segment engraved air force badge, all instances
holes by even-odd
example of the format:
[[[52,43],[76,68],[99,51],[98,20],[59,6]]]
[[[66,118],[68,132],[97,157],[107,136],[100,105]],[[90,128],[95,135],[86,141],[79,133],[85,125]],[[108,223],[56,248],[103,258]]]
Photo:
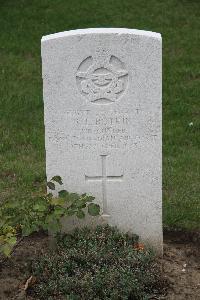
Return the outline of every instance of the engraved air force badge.
[[[122,95],[125,90],[127,86],[128,78],[128,72],[125,70],[124,65],[120,60],[120,59],[104,50],[100,49],[101,50],[97,50],[94,56],[90,56],[81,62],[77,71],[76,77],[78,88],[81,94],[87,98],[91,103],[100,104],[107,104],[115,102]]]

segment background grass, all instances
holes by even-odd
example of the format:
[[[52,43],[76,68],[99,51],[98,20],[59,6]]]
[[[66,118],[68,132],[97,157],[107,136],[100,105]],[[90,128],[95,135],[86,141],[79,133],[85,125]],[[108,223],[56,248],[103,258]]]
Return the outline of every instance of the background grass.
[[[200,2],[196,0],[104,0],[72,0],[0,0],[0,197],[1,201],[11,198],[20,200],[21,197],[35,192],[45,184],[45,163],[44,138],[42,88],[40,51],[40,40],[43,35],[72,29],[92,27],[126,27],[161,32],[163,37],[163,151],[164,156],[163,167],[164,225],[171,228],[179,227],[189,229],[195,229],[200,228],[200,161],[199,149],[200,143],[200,114],[199,109],[200,75],[199,42],[198,37],[200,25]]]

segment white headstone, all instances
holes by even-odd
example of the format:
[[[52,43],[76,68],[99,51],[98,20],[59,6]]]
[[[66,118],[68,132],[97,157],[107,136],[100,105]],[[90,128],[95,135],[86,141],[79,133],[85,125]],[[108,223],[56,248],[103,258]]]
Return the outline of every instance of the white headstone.
[[[64,188],[71,192],[83,193],[87,192],[95,196],[102,209],[102,217],[111,225],[115,225],[123,231],[129,231],[139,234],[143,241],[151,244],[158,252],[162,253],[162,200],[161,183],[162,167],[161,90],[161,66],[162,54],[161,37],[159,33],[128,29],[110,29],[100,28],[76,30],[49,35],[42,38],[42,51],[45,121],[46,163],[46,170],[48,179],[55,175],[60,175],[64,183]]]

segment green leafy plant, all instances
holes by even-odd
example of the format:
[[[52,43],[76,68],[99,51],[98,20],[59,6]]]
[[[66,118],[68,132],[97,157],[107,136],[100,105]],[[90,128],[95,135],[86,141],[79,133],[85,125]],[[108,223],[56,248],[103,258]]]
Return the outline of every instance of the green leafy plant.
[[[0,250],[4,255],[9,256],[17,241],[17,235],[27,236],[36,231],[43,230],[49,230],[54,234],[60,233],[61,227],[61,217],[76,216],[79,218],[84,218],[86,213],[92,216],[96,216],[99,215],[100,209],[99,205],[92,203],[95,198],[93,196],[85,194],[69,193],[68,191],[59,189],[62,184],[62,180],[60,176],[54,176],[47,184],[47,186],[50,191],[54,191],[55,195],[53,196],[51,192],[37,196],[32,199],[23,199],[19,202],[5,202],[0,209],[0,215],[1,221],[0,226]],[[57,192],[55,192],[56,188],[58,184]]]
[[[11,254],[13,247],[16,243],[17,242],[16,231],[14,227],[4,224],[1,221],[0,226],[0,251],[4,253],[4,255],[8,256]]]

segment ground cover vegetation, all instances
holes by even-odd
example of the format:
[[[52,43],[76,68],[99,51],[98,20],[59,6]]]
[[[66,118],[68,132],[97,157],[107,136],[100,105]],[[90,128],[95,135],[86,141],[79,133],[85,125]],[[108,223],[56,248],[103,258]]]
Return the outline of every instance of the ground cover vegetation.
[[[49,299],[90,300],[97,299],[130,300],[149,299],[160,295],[166,286],[160,272],[160,268],[155,262],[153,252],[139,243],[137,235],[122,234],[115,228],[107,226],[103,227],[99,226],[94,229],[85,228],[81,229],[77,229],[72,233],[58,239],[58,248],[53,254],[50,252],[32,263],[32,275],[38,280],[30,290],[28,294],[39,299]]]

